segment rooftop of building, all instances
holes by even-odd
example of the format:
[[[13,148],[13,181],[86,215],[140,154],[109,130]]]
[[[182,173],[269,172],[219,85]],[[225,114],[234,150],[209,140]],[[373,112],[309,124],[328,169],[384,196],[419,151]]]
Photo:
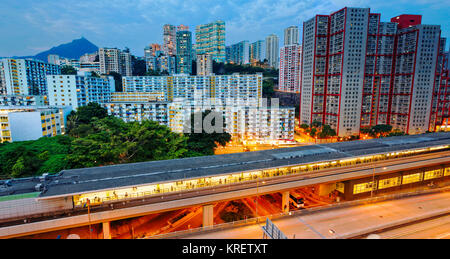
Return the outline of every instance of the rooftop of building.
[[[71,107],[69,106],[49,106],[43,105],[45,106],[0,106],[0,111],[5,112],[19,112],[38,111],[55,109],[68,109]]]
[[[177,74],[162,76],[125,76],[122,78],[154,78],[173,77],[209,77],[213,76],[220,77],[239,76],[244,76],[246,77],[258,75],[262,76],[263,73],[262,73],[256,72],[258,73],[250,74],[246,74],[234,73],[230,75],[218,75],[214,74],[206,75],[194,75],[186,74],[180,73],[182,74]]]

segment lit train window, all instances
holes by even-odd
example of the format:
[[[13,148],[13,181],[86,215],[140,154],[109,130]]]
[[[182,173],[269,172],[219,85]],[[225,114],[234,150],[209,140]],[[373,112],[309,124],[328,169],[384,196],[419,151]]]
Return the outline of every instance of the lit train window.
[[[422,181],[422,173],[417,173],[415,174],[404,175],[403,177],[402,184],[406,184]]]
[[[399,186],[401,182],[401,177],[392,177],[394,178],[382,179],[384,180],[379,180],[378,188],[381,189],[391,188],[392,187]]]
[[[424,174],[424,180],[426,180],[442,177],[443,174],[442,169],[435,169],[437,170],[426,171]]]

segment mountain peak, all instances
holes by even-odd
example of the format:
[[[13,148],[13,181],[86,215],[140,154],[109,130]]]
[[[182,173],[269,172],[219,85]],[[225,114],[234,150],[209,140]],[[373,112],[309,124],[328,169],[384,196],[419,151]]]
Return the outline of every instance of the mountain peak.
[[[43,61],[48,61],[48,55],[55,54],[65,58],[72,59],[79,59],[83,55],[87,53],[92,53],[97,51],[98,47],[88,40],[83,36],[81,38],[72,40],[72,42],[59,45],[59,46],[54,47],[49,50],[39,53],[33,57]]]

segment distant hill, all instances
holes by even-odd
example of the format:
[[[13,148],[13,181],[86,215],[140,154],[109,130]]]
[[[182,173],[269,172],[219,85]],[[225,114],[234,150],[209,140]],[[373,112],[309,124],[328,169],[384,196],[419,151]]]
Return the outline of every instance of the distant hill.
[[[79,59],[83,55],[87,53],[92,53],[97,51],[98,47],[85,38],[83,36],[82,38],[73,40],[72,42],[64,44],[54,47],[49,50],[39,53],[34,56],[20,57],[23,58],[33,58],[41,60],[47,62],[49,58],[47,58],[49,54],[55,54],[65,58],[74,59]]]

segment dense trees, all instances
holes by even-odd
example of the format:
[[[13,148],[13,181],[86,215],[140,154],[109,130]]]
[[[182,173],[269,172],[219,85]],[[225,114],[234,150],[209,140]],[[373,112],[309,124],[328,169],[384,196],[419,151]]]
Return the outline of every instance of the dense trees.
[[[160,76],[161,74],[157,71],[150,69],[148,69],[150,70],[146,72],[145,75],[146,76]]]
[[[221,126],[220,123],[216,124],[216,118],[223,115],[217,114],[209,110],[206,111],[202,112],[202,120],[197,122],[194,118],[197,115],[193,114],[191,116],[191,120],[190,133],[184,134],[187,138],[187,147],[189,151],[187,155],[189,156],[212,155],[214,154],[214,150],[218,145],[225,146],[227,142],[231,141],[231,135],[225,132],[225,128],[226,126],[223,118]],[[206,125],[203,123],[209,114],[210,118],[214,117],[211,121],[211,125],[214,126],[221,127],[220,132],[215,131],[215,132],[210,133],[202,126]],[[201,129],[201,133],[195,133],[194,129]]]
[[[214,61],[213,62],[213,72],[217,75],[230,75],[234,73],[247,74],[263,73],[264,77],[278,77],[278,70],[276,69],[269,68],[265,69],[265,68],[248,65],[242,65],[229,63],[223,64],[225,63],[218,63]]]
[[[307,133],[309,133],[312,138],[316,137],[320,139],[325,139],[327,138],[336,136],[336,132],[335,130],[330,127],[332,126],[326,125],[326,124],[322,126],[322,123],[318,121],[314,121],[310,124],[312,125],[305,124],[301,124],[300,127],[301,128]]]
[[[145,76],[146,70],[146,64],[145,60],[139,59],[132,55],[132,75],[135,76]]]
[[[265,98],[271,98],[273,97],[275,92],[274,89],[275,80],[272,78],[267,79],[263,80],[262,93],[262,97]]]
[[[361,129],[361,133],[367,134],[372,137],[376,138],[378,137],[397,136],[405,135],[405,133],[398,130],[393,130],[393,129],[392,125],[391,125],[379,124],[381,125],[377,125],[367,128],[363,128]]]
[[[77,73],[76,69],[69,65],[63,65],[61,68],[61,74],[64,75],[76,75]]]
[[[320,133],[318,133],[318,138],[323,139],[330,137],[336,136],[336,131],[333,129],[328,125],[324,125],[322,128]]]
[[[66,155],[69,153],[70,149],[71,138],[67,136],[57,136],[52,138],[41,138],[35,141],[29,141],[0,144],[0,178],[9,178],[26,177],[34,175],[40,175],[43,173],[56,173],[66,168],[67,164]]]
[[[125,123],[120,119],[113,117],[106,117],[102,119],[95,119],[86,124],[81,124],[84,129],[75,131],[78,137],[73,140],[71,144],[71,151],[67,158],[70,168],[90,167],[104,165],[147,161],[179,158],[184,157],[187,151],[186,146],[186,138],[180,134],[171,132],[169,128],[152,121],[135,122]]]
[[[116,72],[109,72],[109,74],[107,75],[113,76],[113,77],[115,81],[115,91],[117,92],[121,92],[123,91],[122,80],[122,75]]]

